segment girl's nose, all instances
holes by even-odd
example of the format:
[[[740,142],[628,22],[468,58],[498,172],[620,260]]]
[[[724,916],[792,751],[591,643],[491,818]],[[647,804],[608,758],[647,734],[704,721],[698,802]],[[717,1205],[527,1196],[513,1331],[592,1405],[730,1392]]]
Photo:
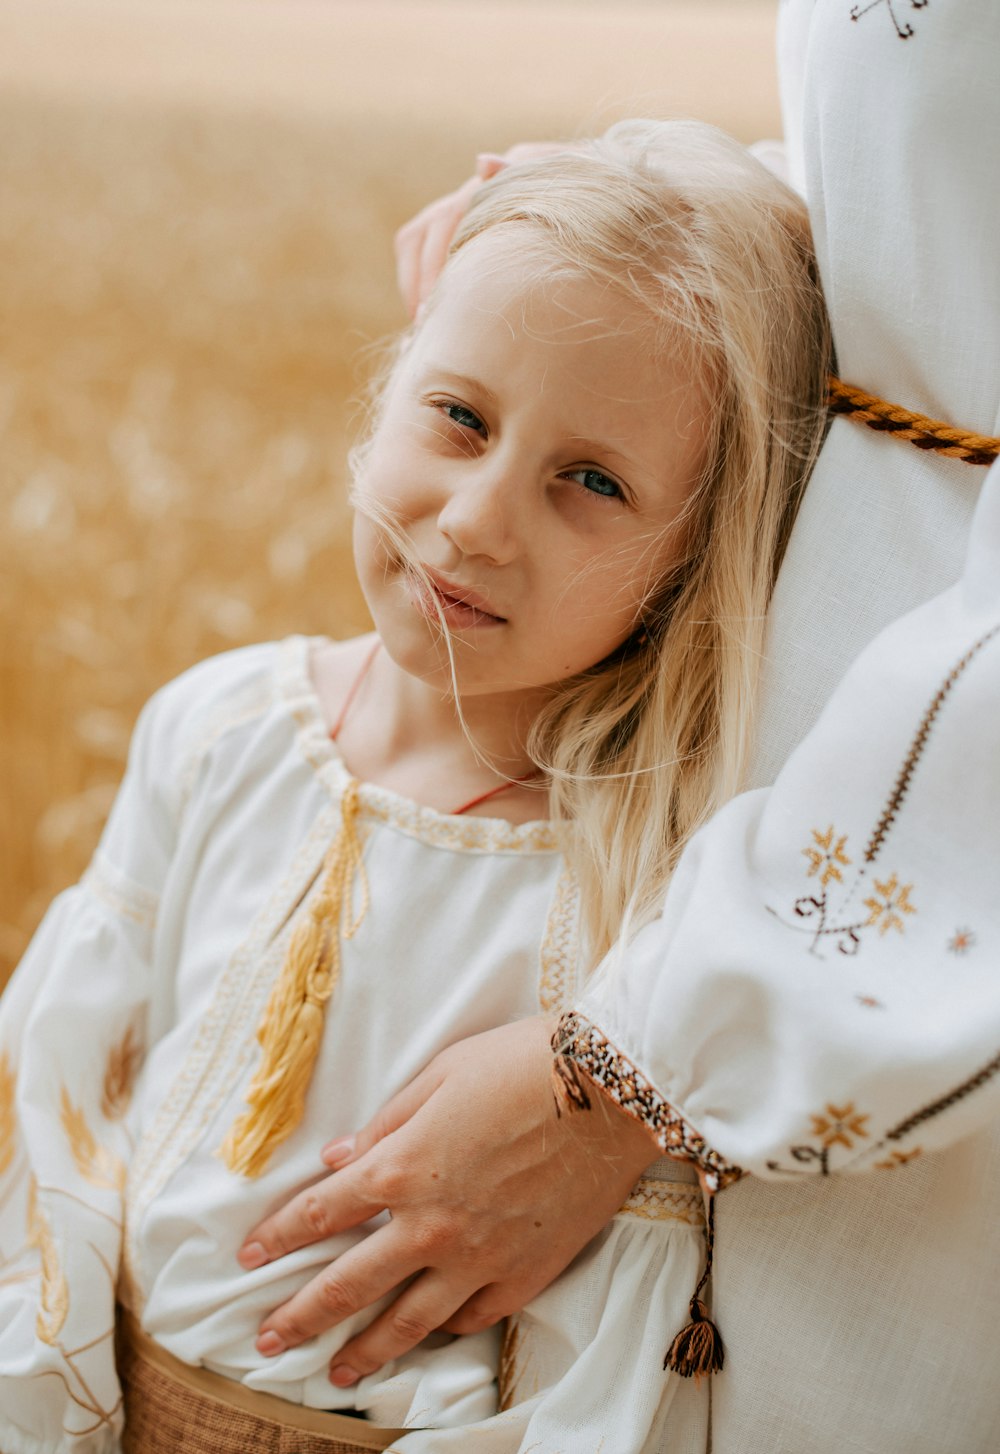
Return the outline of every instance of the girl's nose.
[[[438,514],[438,528],[464,556],[484,556],[496,564],[508,563],[516,554],[524,503],[514,482],[516,464],[498,468],[499,462],[480,459],[470,463],[468,470],[460,472]]]

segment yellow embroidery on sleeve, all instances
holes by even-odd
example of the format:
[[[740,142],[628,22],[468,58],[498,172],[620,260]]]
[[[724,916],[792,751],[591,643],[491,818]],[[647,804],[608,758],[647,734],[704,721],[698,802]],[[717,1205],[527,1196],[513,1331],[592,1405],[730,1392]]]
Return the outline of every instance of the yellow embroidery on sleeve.
[[[842,1108],[828,1103],[823,1115],[812,1114],[812,1134],[822,1140],[823,1146],[827,1148],[838,1144],[849,1150],[854,1146],[853,1138],[865,1138],[869,1135],[865,1125],[870,1115],[858,1113],[852,1101]]]
[[[840,867],[849,866],[853,861],[844,851],[847,835],[836,837],[834,828],[831,824],[822,835],[816,828],[812,830],[813,845],[805,847],[802,851],[809,861],[807,877],[819,876],[820,885],[825,888],[832,881],[843,882]]]
[[[38,1203],[36,1188],[33,1177],[29,1190],[29,1242],[41,1252],[41,1273],[40,1304],[36,1322],[36,1334],[41,1341],[52,1347],[58,1347],[58,1339],[69,1311],[69,1288],[61,1268],[55,1244],[47,1218]]]
[[[60,1106],[61,1124],[69,1142],[75,1164],[82,1177],[95,1187],[122,1192],[125,1184],[126,1170],[124,1163],[97,1141],[87,1122],[82,1108],[74,1105],[64,1085],[61,1091]]]
[[[879,935],[884,935],[891,927],[901,933],[905,931],[902,915],[911,915],[917,912],[915,906],[909,901],[909,895],[913,887],[912,883],[900,885],[897,875],[893,873],[888,880],[874,880],[874,894],[864,900],[864,905],[870,912],[864,927],[878,926]]]
[[[142,1047],[136,1035],[133,1025],[129,1024],[119,1042],[110,1048],[102,1087],[101,1110],[108,1121],[120,1121],[129,1107],[136,1078],[142,1057]]]

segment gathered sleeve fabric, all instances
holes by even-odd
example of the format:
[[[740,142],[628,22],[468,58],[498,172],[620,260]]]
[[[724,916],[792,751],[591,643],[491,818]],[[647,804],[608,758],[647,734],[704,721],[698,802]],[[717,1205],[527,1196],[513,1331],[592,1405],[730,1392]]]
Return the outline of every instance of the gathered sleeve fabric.
[[[151,699],[136,728],[126,774],[98,849],[81,882],[56,899],[0,1001],[0,1446],[6,1454],[93,1454],[115,1448],[120,1426],[120,1393],[114,1368],[113,1335],[126,1177],[132,1146],[129,1108],[151,1033],[157,995],[153,982],[158,906],[169,879],[186,786],[197,766],[196,737],[212,695],[225,689],[225,677],[247,672],[243,653],[233,653],[230,665],[214,664],[208,700],[204,668],[196,668]]]
[[[771,787],[735,799],[692,840],[672,881],[661,918],[641,930],[616,963],[610,961],[562,1024],[563,1054],[582,1072],[651,1128],[664,1152],[695,1162],[705,1188],[716,1191],[747,1172],[766,1177],[890,1168],[949,1144],[994,1120],[1000,1110],[1000,902],[996,893],[1000,800],[1000,463],[991,470],[976,514],[965,572],[958,584],[881,632],[849,670],[818,721]]]

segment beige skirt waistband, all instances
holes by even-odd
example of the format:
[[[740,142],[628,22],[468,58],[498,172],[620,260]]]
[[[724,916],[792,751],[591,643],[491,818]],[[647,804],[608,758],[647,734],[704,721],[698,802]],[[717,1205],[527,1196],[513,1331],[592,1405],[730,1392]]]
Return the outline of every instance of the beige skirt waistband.
[[[256,1391],[204,1369],[187,1366],[153,1341],[130,1312],[119,1308],[117,1355],[123,1391],[125,1426],[122,1445],[123,1454],[245,1454],[349,1454],[369,1454],[373,1450],[386,1450],[405,1430],[380,1428],[343,1414],[311,1409]]]

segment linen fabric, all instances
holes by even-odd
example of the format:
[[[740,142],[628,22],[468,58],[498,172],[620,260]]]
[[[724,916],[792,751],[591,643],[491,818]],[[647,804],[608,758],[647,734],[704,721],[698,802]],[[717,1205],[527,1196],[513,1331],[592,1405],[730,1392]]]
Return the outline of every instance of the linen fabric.
[[[668,1415],[694,1454],[707,1437],[708,1391],[662,1375],[663,1354],[681,1323],[704,1255],[704,1210],[694,1176],[675,1162],[652,1168],[609,1228],[552,1289],[520,1315],[501,1350],[502,1329],[454,1340],[439,1334],[350,1390],[335,1390],[326,1377],[334,1352],[378,1311],[369,1309],[299,1347],[267,1360],[253,1346],[262,1318],[378,1223],[326,1240],[248,1274],[235,1255],[251,1226],[324,1174],[319,1148],[364,1124],[445,1045],[511,1019],[568,1005],[579,976],[578,895],[552,825],[440,814],[375,786],[360,784],[358,821],[364,863],[350,889],[357,932],[341,941],[341,963],[302,1123],[255,1180],[231,1173],[218,1154],[260,1058],[255,1033],[294,928],[310,907],[352,777],[329,736],[311,680],[306,639],[234,652],[198,666],[154,697],[138,725],[127,774],[98,852],[82,883],[54,904],[0,1005],[0,1148],[0,1446],[6,1454],[101,1454],[117,1448],[123,1414],[112,1346],[116,1286],[155,1344],[185,1364],[309,1409],[360,1409],[374,1425],[415,1430],[391,1447],[417,1454],[467,1448],[472,1425],[482,1451],[561,1450],[567,1419],[585,1448],[598,1443],[608,1417],[621,1425],[620,1454],[655,1454]],[[621,1376],[609,1385],[594,1370],[621,1364]]]
[[[718,1197],[713,1307],[728,1347],[725,1371],[712,1380],[712,1454],[975,1453],[1000,1446],[997,1326],[991,1290],[1000,1271],[1000,1228],[992,1211],[1000,1195],[998,938],[1000,641],[993,640],[948,684],[962,657],[1000,621],[1000,478],[836,419],[808,488],[773,600],[753,785],[777,784],[732,804],[694,843],[671,889],[662,923],[647,930],[622,968],[576,1008],[647,1080],[643,1107],[710,1178],[750,1170]],[[790,0],[782,7],[779,47],[790,173],[807,195],[842,377],[889,399],[971,430],[1000,434],[1000,96],[993,65],[1000,48],[1000,10],[988,1]],[[606,1077],[614,1056],[586,1039],[580,1051]],[[904,782],[900,777],[939,692],[946,692]],[[874,858],[865,857],[888,812]]]

